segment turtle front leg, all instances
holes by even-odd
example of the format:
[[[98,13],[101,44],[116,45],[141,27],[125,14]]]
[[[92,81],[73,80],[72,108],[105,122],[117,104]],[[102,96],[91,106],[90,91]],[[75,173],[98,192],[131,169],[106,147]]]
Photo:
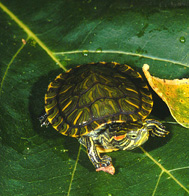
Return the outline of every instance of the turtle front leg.
[[[113,175],[115,173],[115,169],[113,165],[112,164],[112,160],[110,156],[105,155],[101,158],[100,154],[96,148],[95,144],[92,138],[90,137],[84,136],[80,138],[79,137],[79,142],[87,148],[88,156],[91,161],[95,167],[96,169],[96,171],[103,171],[109,173]]]
[[[169,135],[169,131],[167,131],[163,125],[163,124],[156,120],[152,119],[146,119],[144,123],[144,124],[147,128],[148,130],[151,134],[151,136],[165,137],[168,133]]]

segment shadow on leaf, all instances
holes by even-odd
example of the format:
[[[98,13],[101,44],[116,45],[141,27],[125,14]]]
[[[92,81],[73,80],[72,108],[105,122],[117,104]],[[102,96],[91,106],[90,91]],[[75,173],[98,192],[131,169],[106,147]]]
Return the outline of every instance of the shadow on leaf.
[[[62,161],[72,160],[76,160],[78,154],[79,144],[77,140],[73,138],[64,136],[62,135],[52,128],[51,124],[47,127],[40,127],[40,123],[38,118],[45,113],[44,108],[44,96],[46,92],[49,83],[54,80],[57,75],[63,71],[61,70],[56,70],[52,71],[47,75],[39,78],[33,86],[31,93],[29,104],[29,110],[32,120],[33,128],[39,136],[37,141],[34,140],[31,142],[36,144],[43,143],[47,143],[48,147],[53,149],[54,153],[61,157]],[[156,119],[163,120],[170,115],[169,111],[166,105],[156,94],[153,94],[154,100],[154,108],[152,112],[152,116]],[[172,132],[167,137],[163,138],[151,137],[149,139],[143,146],[148,152],[157,148],[159,148],[167,143],[171,138]],[[82,147],[80,156],[79,163],[90,172],[94,172],[95,170],[93,166],[89,160],[86,152],[84,148]],[[138,147],[137,149],[132,150],[133,153],[142,153]],[[117,158],[113,158],[115,164]],[[168,126],[167,130],[171,131]],[[118,174],[120,169],[117,169]]]
[[[56,131],[50,124],[47,128],[45,127],[41,127],[39,120],[39,117],[45,113],[44,106],[44,96],[46,92],[48,86],[51,81],[53,81],[56,76],[62,72],[62,70],[54,70],[56,71],[52,71],[47,75],[39,78],[32,88],[30,100],[29,105],[29,111],[31,116],[34,132],[35,130],[38,135],[38,141],[33,141],[33,143],[44,143],[48,143],[46,144],[50,146],[48,147],[54,149],[54,152],[64,160],[66,160],[71,159],[76,160],[78,151],[79,144],[76,139],[69,137],[64,136]]]

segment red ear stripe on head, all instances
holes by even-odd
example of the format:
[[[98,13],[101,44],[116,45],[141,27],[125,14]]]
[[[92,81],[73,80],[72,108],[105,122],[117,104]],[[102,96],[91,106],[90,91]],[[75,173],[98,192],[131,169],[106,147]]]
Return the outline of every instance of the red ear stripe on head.
[[[118,136],[114,136],[114,139],[118,141],[121,140],[126,137],[126,134]]]

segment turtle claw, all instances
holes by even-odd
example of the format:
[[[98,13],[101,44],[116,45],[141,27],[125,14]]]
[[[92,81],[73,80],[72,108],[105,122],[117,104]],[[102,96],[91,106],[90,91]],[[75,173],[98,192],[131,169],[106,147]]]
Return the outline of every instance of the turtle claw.
[[[96,168],[96,171],[99,172],[99,171],[103,171],[112,175],[114,175],[115,171],[115,169],[113,165],[112,164],[112,158],[110,156],[106,155],[104,155],[101,160],[102,160],[98,165]]]
[[[47,114],[45,113],[44,115],[38,118],[41,124],[41,127],[46,126],[47,128],[49,124],[50,124],[47,118]]]
[[[111,164],[105,167],[101,167],[95,170],[98,171],[96,172],[103,171],[112,175],[114,175],[115,171],[115,169],[113,165],[112,166],[112,162]]]
[[[99,167],[97,168],[102,167],[106,167],[110,165],[112,161],[112,158],[110,156],[106,155],[104,155],[101,160],[103,161],[99,163]]]
[[[105,154],[102,158],[102,161],[112,162],[112,158],[110,156],[106,155]]]

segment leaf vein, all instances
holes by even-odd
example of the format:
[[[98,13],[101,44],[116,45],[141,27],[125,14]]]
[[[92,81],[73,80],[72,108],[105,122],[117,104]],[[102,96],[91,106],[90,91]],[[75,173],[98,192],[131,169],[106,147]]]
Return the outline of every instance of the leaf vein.
[[[85,37],[82,42],[78,48],[79,48],[84,44],[87,39],[91,34],[103,21],[101,19],[88,33]]]
[[[76,161],[75,164],[71,178],[70,183],[68,190],[67,196],[71,195],[70,194],[72,184],[76,170],[78,161],[79,161],[79,158],[81,149],[81,145],[80,144],[79,148]]]
[[[108,54],[119,54],[134,56],[142,58],[150,59],[152,60],[165,62],[170,63],[177,64],[182,66],[189,67],[189,65],[184,63],[178,62],[180,61],[171,60],[164,58],[156,57],[148,55],[141,54],[129,52],[121,51],[108,50],[105,50],[101,51],[101,53]],[[57,52],[52,53],[55,55],[61,55],[72,54],[83,53],[83,50],[75,50],[73,51]],[[88,50],[88,53],[97,53],[97,51],[95,50]]]
[[[140,147],[140,148],[148,158],[150,158],[155,164],[159,166],[162,171],[163,172],[167,173],[176,183],[188,193],[189,193],[189,190],[178,180],[171,174],[169,170],[166,169],[157,161],[145,150],[143,149],[145,148]]]
[[[165,171],[161,171],[160,175],[159,176],[156,184],[154,190],[152,194],[152,196],[154,196],[156,192],[158,186],[162,175],[164,172]]]
[[[4,82],[7,75],[8,71],[10,68],[10,67],[14,61],[15,59],[24,47],[25,46],[24,42],[14,55],[7,66],[7,67],[3,76],[2,79],[0,86],[0,95],[1,95]],[[25,40],[27,41],[29,38],[29,37]]]
[[[29,37],[33,38],[39,45],[42,49],[46,51],[46,52],[53,60],[54,61],[55,61],[57,65],[65,71],[67,71],[67,70],[53,54],[53,52],[38,38],[24,23],[15,15],[5,6],[0,2],[0,8],[8,15],[9,15],[10,18],[17,23],[19,27],[25,31]]]
[[[189,166],[185,166],[187,167],[176,168],[168,171],[171,172],[176,171],[184,169],[189,169]]]

